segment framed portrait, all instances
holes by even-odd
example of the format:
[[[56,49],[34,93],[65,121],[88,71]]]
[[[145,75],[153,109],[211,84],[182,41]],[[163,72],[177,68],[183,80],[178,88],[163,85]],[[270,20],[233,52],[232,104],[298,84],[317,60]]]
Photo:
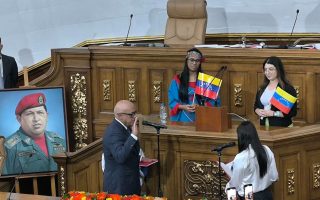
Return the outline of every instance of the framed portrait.
[[[0,90],[0,135],[5,138],[4,144],[5,156],[5,160],[1,169],[1,176],[31,173],[48,172],[57,171],[57,165],[51,156],[68,151],[68,145],[67,122],[66,116],[65,95],[63,87],[40,87],[36,88]]]

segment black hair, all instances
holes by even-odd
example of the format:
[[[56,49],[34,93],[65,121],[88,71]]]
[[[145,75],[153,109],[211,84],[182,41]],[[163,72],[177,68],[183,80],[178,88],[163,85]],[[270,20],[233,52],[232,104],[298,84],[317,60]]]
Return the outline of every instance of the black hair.
[[[283,88],[286,86],[284,85],[290,84],[288,80],[286,78],[285,73],[284,66],[280,58],[275,56],[270,56],[272,57],[268,57],[264,62],[262,68],[263,66],[263,71],[265,68],[265,64],[270,64],[274,65],[277,71],[277,77],[279,81],[281,88]],[[264,81],[261,87],[261,88],[265,88],[269,83],[270,81],[266,78],[268,77],[264,76]]]
[[[189,98],[188,94],[189,80],[189,70],[187,60],[188,62],[188,56],[189,52],[194,52],[192,51],[199,53],[201,57],[200,59],[202,60],[203,56],[200,50],[196,48],[192,48],[187,51],[187,55],[185,59],[184,68],[182,72],[179,77],[180,80],[179,95],[180,100],[185,103],[188,103],[188,98]],[[197,73],[202,72],[201,63],[200,61],[200,63],[197,72]],[[199,99],[198,95],[196,95],[196,98]]]
[[[261,179],[267,172],[267,161],[268,159],[266,151],[262,145],[258,136],[257,130],[256,129],[253,123],[249,121],[244,121],[239,125],[237,129],[238,143],[238,147],[239,153],[247,149],[249,149],[248,148],[250,144],[257,158],[259,166],[260,175]]]

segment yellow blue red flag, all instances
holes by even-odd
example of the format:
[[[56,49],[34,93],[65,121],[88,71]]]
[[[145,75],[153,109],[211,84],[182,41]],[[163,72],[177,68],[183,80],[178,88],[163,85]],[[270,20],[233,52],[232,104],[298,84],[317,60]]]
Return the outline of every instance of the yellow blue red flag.
[[[201,73],[201,71],[198,75],[196,87],[195,92],[196,94],[201,95],[207,97],[211,99],[217,99],[219,91],[221,86],[222,80],[218,78],[216,78],[207,74]]]
[[[286,114],[288,114],[293,106],[297,99],[297,98],[288,93],[279,87],[277,87],[275,92],[272,98],[271,99],[271,104],[277,108],[282,112]]]

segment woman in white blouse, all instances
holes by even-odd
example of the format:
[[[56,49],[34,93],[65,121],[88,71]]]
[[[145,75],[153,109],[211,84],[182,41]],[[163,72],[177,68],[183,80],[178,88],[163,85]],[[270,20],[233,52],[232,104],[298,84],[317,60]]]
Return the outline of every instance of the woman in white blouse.
[[[244,199],[244,186],[248,184],[252,184],[253,186],[254,200],[272,200],[272,194],[269,186],[278,179],[278,173],[275,162],[274,156],[272,152],[268,146],[262,145],[259,139],[255,126],[249,121],[244,121],[237,127],[238,145],[239,152],[236,156],[233,162],[232,169],[232,173],[229,181],[226,188],[235,187],[240,197],[240,199]]]

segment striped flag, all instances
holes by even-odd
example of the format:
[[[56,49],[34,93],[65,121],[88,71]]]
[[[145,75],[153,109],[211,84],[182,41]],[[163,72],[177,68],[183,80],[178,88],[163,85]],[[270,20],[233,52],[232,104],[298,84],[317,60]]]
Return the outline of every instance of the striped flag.
[[[196,94],[201,95],[207,97],[211,99],[217,99],[220,89],[222,81],[221,79],[217,78],[214,77],[200,72],[198,75],[198,77],[195,92]]]
[[[271,104],[277,108],[281,111],[286,114],[288,114],[293,106],[297,99],[297,98],[291,95],[279,87],[277,87],[275,92],[272,98],[271,99]]]

